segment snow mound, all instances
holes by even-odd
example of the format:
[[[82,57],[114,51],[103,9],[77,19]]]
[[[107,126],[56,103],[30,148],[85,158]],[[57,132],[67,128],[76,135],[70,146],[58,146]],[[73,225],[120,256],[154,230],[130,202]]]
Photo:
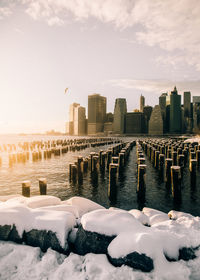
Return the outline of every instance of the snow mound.
[[[10,199],[18,197],[22,197],[22,196],[18,194],[14,195],[16,194],[12,194],[10,195],[0,196],[0,202],[4,202]]]
[[[131,214],[144,225],[148,225],[150,224],[149,217],[141,211],[136,209],[133,209],[128,212]]]
[[[22,237],[24,231],[28,232],[32,230],[32,229],[41,230],[51,231],[56,234],[57,237],[60,242],[61,246],[64,247],[66,242],[66,238],[70,230],[76,225],[76,221],[74,215],[68,212],[60,211],[52,211],[40,209],[32,209],[20,203],[16,203],[15,201],[8,201],[7,202],[0,204],[0,226],[8,225],[12,226],[15,225],[17,230],[20,237]]]
[[[169,218],[175,220],[181,217],[187,217],[192,219],[195,217],[190,214],[186,213],[173,210],[169,211],[168,214]]]
[[[81,197],[76,196],[64,201],[62,201],[61,204],[65,204],[70,205],[77,207],[79,215],[79,217],[81,217],[86,213],[99,209],[104,209],[106,208],[88,199]]]
[[[12,198],[6,201],[10,203],[12,202],[15,203],[19,203],[23,204],[28,207],[31,208],[37,208],[46,206],[50,206],[57,205],[61,204],[61,200],[58,198],[54,196],[44,195],[44,196],[42,195],[38,196],[34,196],[29,198],[22,196]]]
[[[143,226],[134,216],[129,213],[124,211],[116,210],[99,209],[86,214],[82,216],[81,221],[84,230],[97,233],[102,234],[109,236],[117,235],[121,232],[126,231],[133,231],[137,229],[142,228]]]
[[[152,226],[155,224],[165,221],[169,220],[169,216],[165,213],[161,211],[150,208],[144,207],[142,211],[145,215],[149,217],[149,225]]]
[[[42,210],[56,211],[60,211],[69,212],[75,216],[75,218],[79,218],[79,215],[78,210],[76,206],[64,204],[60,204],[60,205],[47,206],[39,208]]]

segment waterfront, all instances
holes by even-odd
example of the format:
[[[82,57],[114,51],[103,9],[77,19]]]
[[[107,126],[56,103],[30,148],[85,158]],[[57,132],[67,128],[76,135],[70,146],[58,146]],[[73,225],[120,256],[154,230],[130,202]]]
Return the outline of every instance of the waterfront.
[[[85,197],[93,200],[106,207],[113,206],[128,210],[135,208],[141,208],[144,206],[155,208],[167,212],[174,209],[190,213],[194,215],[200,215],[200,189],[199,191],[200,175],[197,170],[197,177],[196,188],[190,186],[190,178],[187,164],[184,170],[182,184],[182,198],[181,202],[174,204],[170,190],[166,189],[165,184],[159,180],[158,172],[152,166],[146,157],[147,170],[146,177],[146,201],[143,203],[137,200],[136,188],[137,184],[137,164],[136,147],[133,147],[123,173],[119,178],[116,201],[110,203],[107,195],[108,183],[108,171],[105,169],[105,174],[99,173],[97,179],[92,178],[89,172],[83,177],[83,183],[74,185],[69,181],[68,172],[69,163],[76,161],[78,156],[88,156],[90,152],[102,150],[107,150],[109,146],[104,146],[87,148],[76,152],[68,151],[68,153],[57,156],[53,156],[49,159],[33,162],[30,160],[25,163],[18,163],[10,168],[6,160],[6,153],[4,153],[3,164],[0,170],[0,195],[15,194],[21,194],[21,184],[23,180],[31,180],[31,195],[39,195],[38,178],[46,178],[48,186],[48,194],[57,196],[63,200],[76,195]],[[8,143],[15,143],[29,141],[34,141],[54,139],[70,139],[67,137],[57,137],[41,136],[36,136],[21,136],[17,139],[16,136],[10,136],[10,139],[6,138]],[[136,137],[123,137],[122,140],[127,141],[136,140]],[[5,138],[1,137],[1,145],[5,142]]]

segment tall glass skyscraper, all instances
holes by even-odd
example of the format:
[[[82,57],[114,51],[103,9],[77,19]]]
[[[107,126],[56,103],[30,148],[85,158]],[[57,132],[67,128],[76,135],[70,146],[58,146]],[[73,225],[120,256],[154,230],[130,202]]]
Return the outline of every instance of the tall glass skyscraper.
[[[104,123],[106,119],[106,103],[107,99],[99,94],[88,95],[88,135],[94,135],[94,134],[103,132],[104,124]]]
[[[126,99],[122,98],[119,98],[115,100],[114,117],[114,132],[119,134],[123,134],[125,131],[125,117],[127,112],[127,108]]]
[[[171,91],[170,98],[170,133],[181,133],[181,95],[178,95],[178,90],[177,92],[176,86],[172,92]]]

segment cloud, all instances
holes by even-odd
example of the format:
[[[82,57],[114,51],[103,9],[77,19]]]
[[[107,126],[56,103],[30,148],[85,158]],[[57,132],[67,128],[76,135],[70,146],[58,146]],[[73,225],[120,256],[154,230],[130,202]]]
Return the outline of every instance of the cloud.
[[[4,19],[6,17],[10,16],[12,13],[11,7],[0,7],[0,20]]]
[[[109,83],[113,86],[120,87],[126,89],[135,89],[141,91],[149,92],[160,95],[161,93],[166,92],[172,91],[175,85],[180,92],[189,91],[194,95],[198,95],[200,94],[199,90],[200,86],[200,80],[190,80],[180,81],[160,80],[146,80],[126,79],[117,79],[115,80],[110,80]]]
[[[45,20],[48,25],[63,25],[66,20],[71,17],[76,21],[84,21],[92,17],[97,19],[103,22],[112,24],[117,28],[121,30],[128,28],[135,27],[133,31],[133,42],[135,39],[140,43],[150,46],[157,46],[165,51],[168,59],[164,56],[159,58],[160,63],[166,62],[170,64],[180,63],[188,64],[194,66],[196,70],[200,71],[200,1],[198,0],[114,0],[55,0],[18,0],[25,8],[26,12],[35,20]],[[176,51],[176,57],[172,54]],[[5,11],[1,13],[7,13]]]

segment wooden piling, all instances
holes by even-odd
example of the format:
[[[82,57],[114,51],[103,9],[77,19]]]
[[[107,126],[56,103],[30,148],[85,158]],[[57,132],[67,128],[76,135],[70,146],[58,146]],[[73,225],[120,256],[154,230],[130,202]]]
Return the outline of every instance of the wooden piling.
[[[118,165],[116,164],[110,164],[109,167],[109,179],[108,196],[110,200],[111,200],[115,198],[117,191],[117,185],[118,169]]]
[[[47,193],[47,182],[46,178],[40,178],[39,181],[39,187],[40,195],[46,195]]]
[[[146,175],[146,165],[144,164],[139,164],[138,167],[138,179],[137,188],[137,192],[139,196],[143,196],[145,195],[146,187],[145,177]]]
[[[181,173],[180,166],[171,166],[171,181],[172,195],[174,199],[180,199],[181,191]]]
[[[22,184],[22,195],[26,197],[30,197],[30,192],[31,182],[29,181],[23,181]]]
[[[195,159],[190,159],[189,169],[190,171],[190,178],[191,184],[194,188],[196,185],[196,176],[197,164],[197,160]]]
[[[167,186],[170,186],[171,182],[171,173],[172,159],[170,158],[166,158],[165,161],[165,181]]]

